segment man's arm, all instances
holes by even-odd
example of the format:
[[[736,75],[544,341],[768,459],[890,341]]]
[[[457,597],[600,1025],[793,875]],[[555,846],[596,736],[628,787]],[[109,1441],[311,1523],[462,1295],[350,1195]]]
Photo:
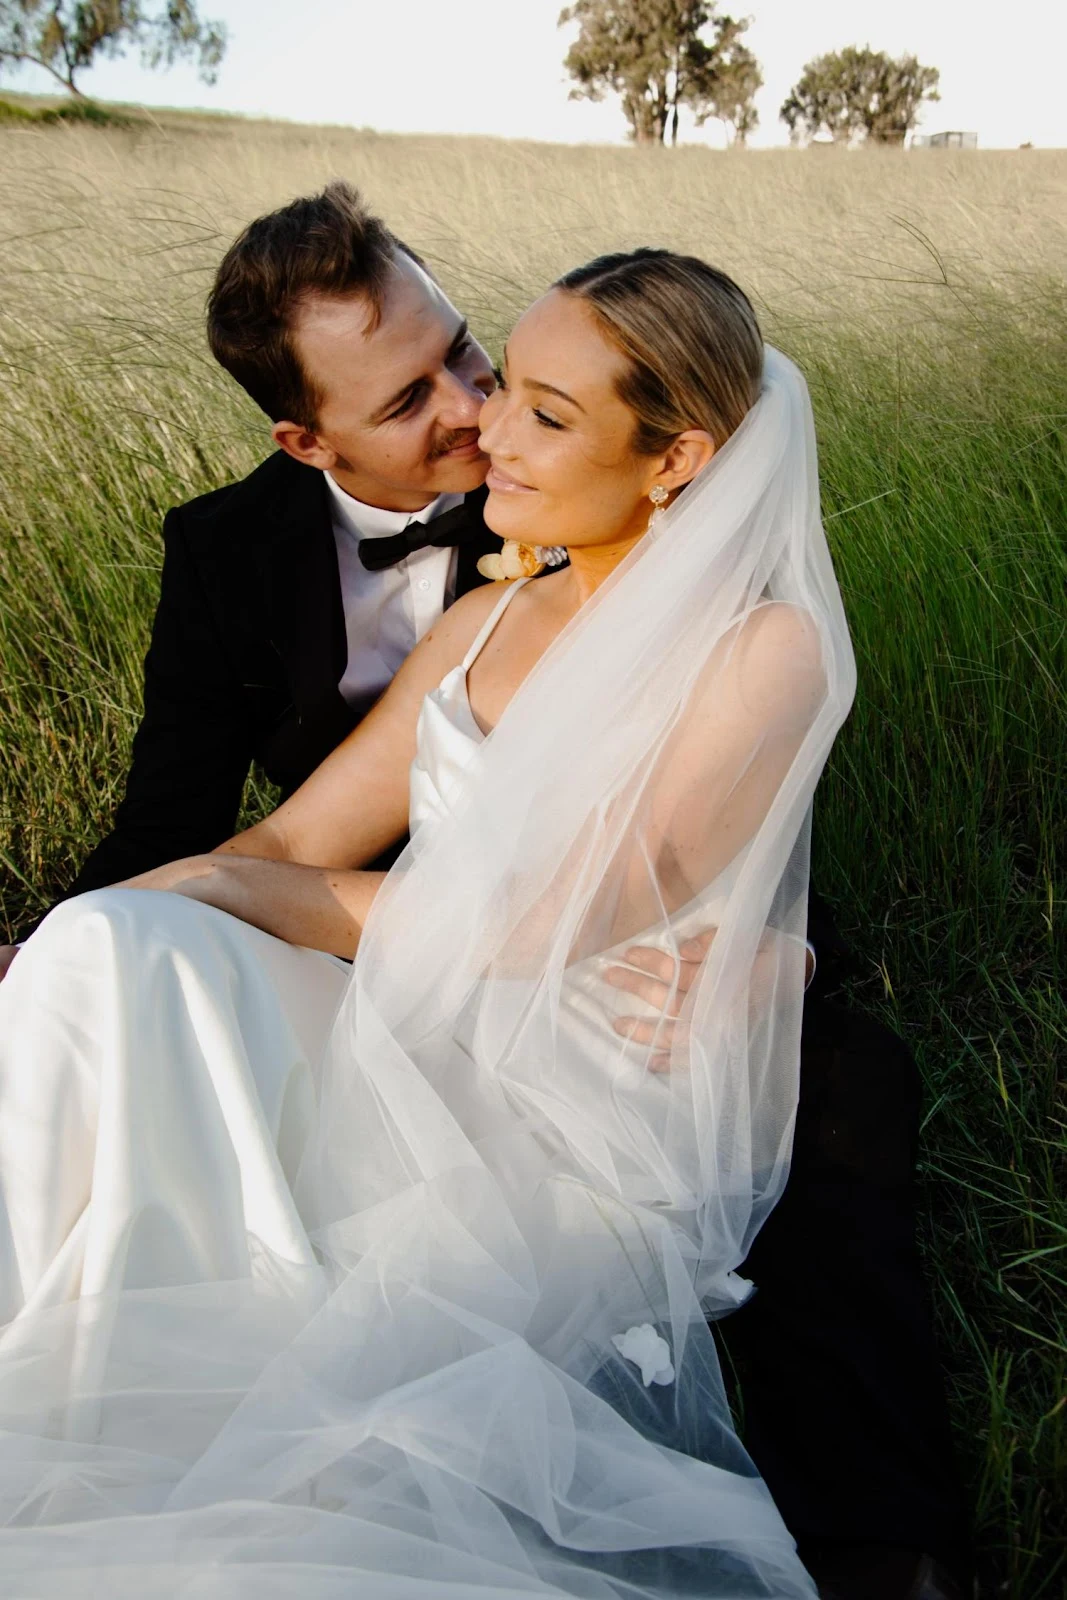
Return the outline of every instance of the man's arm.
[[[116,812],[112,830],[94,850],[61,899],[119,882],[165,862],[207,852],[232,834],[252,755],[253,730],[239,680],[186,544],[180,508],[169,513],[164,524],[164,559],[160,595],[145,665],[143,717],[133,742],[132,760],[123,799]]]

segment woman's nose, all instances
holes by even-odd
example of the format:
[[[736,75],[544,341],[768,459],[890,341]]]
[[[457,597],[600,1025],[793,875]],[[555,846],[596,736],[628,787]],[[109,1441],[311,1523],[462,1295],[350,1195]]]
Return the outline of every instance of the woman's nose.
[[[506,409],[503,393],[498,390],[486,397],[482,406],[479,421],[480,436],[479,441],[481,450],[486,453],[496,452],[499,456],[507,453],[506,429],[503,423]]]

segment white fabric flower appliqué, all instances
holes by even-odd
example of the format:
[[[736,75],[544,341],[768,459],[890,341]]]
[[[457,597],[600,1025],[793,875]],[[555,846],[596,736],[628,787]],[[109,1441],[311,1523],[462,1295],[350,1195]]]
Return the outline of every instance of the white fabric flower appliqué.
[[[667,1341],[658,1334],[650,1323],[632,1326],[624,1334],[612,1336],[612,1342],[623,1357],[640,1367],[643,1384],[647,1388],[651,1383],[668,1384],[674,1380],[675,1372],[670,1359],[670,1349]]]

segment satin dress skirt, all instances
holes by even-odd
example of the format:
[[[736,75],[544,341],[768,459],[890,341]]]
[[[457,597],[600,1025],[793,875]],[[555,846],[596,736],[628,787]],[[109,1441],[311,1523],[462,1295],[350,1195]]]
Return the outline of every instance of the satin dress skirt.
[[[315,1114],[318,1065],[351,968],[338,958],[289,945],[225,913],[175,894],[107,888],[69,901],[52,912],[18,957],[0,990],[0,1319],[10,1340],[24,1314],[113,1291],[252,1277],[269,1262],[311,1267],[314,1256],[293,1198],[292,1184]]]

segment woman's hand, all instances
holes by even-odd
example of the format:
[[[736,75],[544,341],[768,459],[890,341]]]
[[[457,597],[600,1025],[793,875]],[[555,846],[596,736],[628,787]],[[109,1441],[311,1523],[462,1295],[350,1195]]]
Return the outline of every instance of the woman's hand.
[[[626,967],[616,966],[608,969],[604,977],[612,986],[633,994],[660,1012],[659,1018],[620,1017],[612,1023],[616,1032],[637,1042],[655,1046],[648,1062],[649,1070],[662,1073],[670,1070],[672,1049],[685,1041],[685,1024],[679,1020],[685,1001],[718,931],[713,926],[679,945],[677,961],[670,953],[655,947],[634,946],[625,952]],[[804,987],[808,987],[814,974],[816,954],[809,944],[805,952]],[[766,959],[772,941],[765,940],[760,955]]]
[[[659,1018],[619,1017],[612,1025],[616,1032],[639,1043],[654,1046],[648,1064],[650,1071],[661,1073],[670,1070],[672,1048],[685,1038],[678,1020],[687,995],[719,930],[711,928],[686,941],[679,947],[677,961],[670,953],[655,947],[634,946],[625,952],[626,966],[611,966],[605,974],[606,981],[615,987],[635,995],[660,1012]]]

